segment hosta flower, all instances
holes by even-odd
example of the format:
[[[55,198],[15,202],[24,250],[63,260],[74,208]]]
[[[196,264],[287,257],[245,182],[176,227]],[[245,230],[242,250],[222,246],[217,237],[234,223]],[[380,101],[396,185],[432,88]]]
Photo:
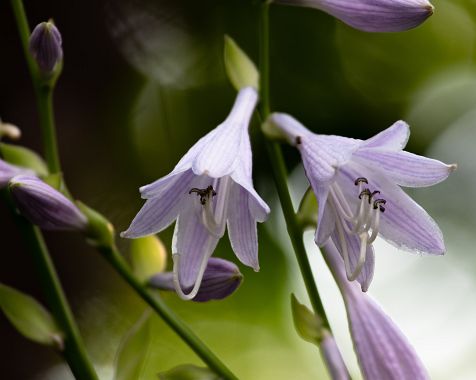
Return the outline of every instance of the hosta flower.
[[[264,222],[270,210],[254,189],[252,179],[252,159],[248,127],[258,97],[255,89],[248,87],[240,91],[230,114],[224,122],[197,142],[185,155],[170,174],[140,189],[141,195],[147,201],[132,222],[128,230],[122,233],[122,237],[135,238],[160,232],[177,219],[172,247],[174,263],[175,283],[176,290],[182,298],[191,299],[197,294],[207,263],[215,248],[219,239],[224,235],[226,227],[234,252],[242,263],[259,270],[256,222]],[[193,288],[188,294],[184,294],[183,289]]]
[[[442,234],[435,221],[399,187],[422,187],[436,184],[444,180],[455,169],[457,165],[447,165],[439,161],[403,151],[409,137],[409,127],[405,122],[399,121],[384,131],[365,141],[337,136],[318,135],[311,132],[289,115],[276,113],[270,116],[269,122],[293,145],[300,151],[306,175],[317,198],[319,206],[318,219],[318,226],[315,237],[316,243],[321,247],[330,238],[335,244],[343,258],[348,280],[358,280],[362,285],[362,289],[366,291],[373,276],[374,262],[373,242],[379,234],[397,247],[410,251],[440,255],[444,253],[445,249]]]
[[[321,251],[338,285],[343,297],[347,312],[349,325],[352,338],[360,367],[365,380],[425,380],[429,377],[421,361],[407,339],[391,319],[369,295],[362,293],[357,284],[347,282],[342,265],[342,260],[339,256],[333,243],[329,241]]]
[[[395,32],[407,30],[416,27],[426,20],[433,12],[433,7],[428,0],[276,0],[280,3],[310,7],[319,9],[339,19],[349,25],[357,29],[369,32]]]
[[[242,281],[243,277],[238,268],[234,263],[223,259],[211,257],[208,261],[206,269],[203,276],[203,279],[197,294],[193,300],[197,302],[204,302],[212,300],[218,300],[223,299],[229,296],[238,288]],[[175,290],[174,281],[174,272],[163,272],[157,274],[150,278],[149,285],[162,290]]]
[[[23,175],[19,175],[12,178],[9,183],[9,188],[13,198],[21,213],[31,222],[46,230],[84,230],[87,226],[87,219],[75,204],[58,191],[34,176]]]

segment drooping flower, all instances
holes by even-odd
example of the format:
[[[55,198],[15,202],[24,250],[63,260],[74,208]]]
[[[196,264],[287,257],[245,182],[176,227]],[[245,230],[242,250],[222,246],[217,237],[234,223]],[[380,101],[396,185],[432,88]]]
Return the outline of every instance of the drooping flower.
[[[315,240],[319,247],[324,245],[329,238],[334,242],[343,258],[349,280],[357,280],[361,283],[363,292],[367,290],[373,276],[374,262],[374,253],[372,245],[378,234],[397,247],[410,251],[440,255],[444,253],[445,249],[442,233],[435,222],[424,209],[411,199],[400,187],[422,187],[436,184],[444,180],[455,169],[457,165],[447,165],[439,161],[403,151],[409,137],[409,127],[405,122],[399,121],[387,129],[365,141],[337,136],[318,135],[311,132],[291,116],[285,114],[275,113],[269,119],[270,124],[300,151],[306,175],[317,198],[319,206],[318,217],[318,227],[316,231]]]
[[[61,193],[44,182],[37,177],[24,175],[19,175],[12,178],[9,183],[9,188],[17,206],[21,213],[31,222],[46,230],[85,230],[87,226],[87,219],[74,203],[67,198]]]
[[[177,219],[172,246],[174,265],[176,291],[183,299],[192,299],[197,293],[208,261],[227,226],[232,248],[241,262],[259,271],[256,222],[264,222],[270,209],[254,190],[252,179],[252,157],[248,129],[249,123],[258,98],[257,91],[249,86],[239,91],[232,110],[225,121],[198,141],[185,155],[170,174],[140,189],[142,198],[147,200],[128,228],[121,236],[129,238],[135,238],[157,233],[163,230]],[[188,294],[184,294],[183,289],[193,288]]]
[[[424,22],[427,18],[433,14],[433,7],[428,0],[277,0],[278,3],[316,8],[329,14],[339,19],[349,25],[357,29],[369,32],[397,32],[407,30],[415,27]]]
[[[349,325],[354,347],[363,376],[367,380],[425,380],[429,379],[427,372],[417,354],[404,335],[391,319],[369,295],[362,292],[357,284],[347,281],[341,258],[338,253],[336,247],[332,241],[328,241],[321,250],[322,254],[334,277],[342,294],[346,307]]]
[[[229,296],[238,288],[242,281],[243,277],[238,268],[234,263],[223,259],[211,257],[208,261],[199,290],[193,300],[197,302],[204,302],[212,300],[218,300],[223,299]],[[175,290],[174,281],[174,272],[163,272],[157,274],[150,278],[149,285],[162,290]],[[185,290],[190,292],[191,288]]]
[[[50,21],[41,23],[36,26],[31,34],[29,42],[29,48],[32,55],[38,64],[40,71],[44,74],[49,74],[54,70],[56,66],[63,58],[62,39],[60,32],[51,20]]]

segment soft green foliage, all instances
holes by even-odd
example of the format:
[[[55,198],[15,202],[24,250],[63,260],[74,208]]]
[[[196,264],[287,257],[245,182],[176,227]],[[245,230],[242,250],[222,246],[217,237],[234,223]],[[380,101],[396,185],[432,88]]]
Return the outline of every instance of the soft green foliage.
[[[171,370],[158,374],[159,380],[220,380],[221,378],[217,375],[207,368],[204,368],[189,364],[185,364],[172,368]]]
[[[225,35],[224,55],[225,69],[230,81],[236,90],[249,86],[259,89],[259,74],[255,65],[247,55],[230,36]]]
[[[29,296],[3,284],[0,284],[0,306],[5,315],[21,334],[27,338],[44,345],[55,346],[61,350],[63,346],[63,335],[50,313],[40,304],[33,298]]]
[[[2,143],[0,143],[0,151],[2,156],[4,160],[11,164],[31,169],[39,176],[44,176],[48,175],[48,170],[46,164],[42,158],[35,152],[25,147]]]
[[[115,362],[115,367],[114,380],[140,380],[145,367],[144,365],[151,345],[150,322],[150,315],[147,311],[128,332],[124,337],[119,347]]]
[[[145,282],[149,280],[154,274],[164,271],[166,266],[167,251],[160,239],[157,236],[153,235],[145,237],[131,240],[130,251],[130,255],[133,271],[135,275],[140,281]]]
[[[311,343],[318,345],[322,339],[323,326],[321,318],[310,310],[304,305],[300,303],[297,299],[293,293],[291,296],[291,307],[293,315],[294,324],[297,331],[301,338]]]

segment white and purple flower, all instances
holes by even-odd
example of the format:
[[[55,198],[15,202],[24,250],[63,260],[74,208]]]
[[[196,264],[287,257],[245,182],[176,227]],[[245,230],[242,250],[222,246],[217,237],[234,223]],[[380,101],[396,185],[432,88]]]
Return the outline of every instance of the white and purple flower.
[[[356,29],[371,32],[395,32],[404,31],[415,27],[424,22],[427,18],[433,14],[433,7],[428,0],[277,0],[278,3],[316,8],[329,14],[337,18]]]
[[[300,151],[306,175],[317,198],[319,206],[318,217],[318,227],[316,231],[315,240],[318,246],[322,246],[331,238],[343,258],[348,280],[359,280],[363,291],[367,291],[373,276],[374,260],[373,242],[379,234],[388,241],[398,247],[410,251],[439,255],[446,252],[442,234],[438,226],[425,210],[410,198],[400,187],[422,187],[434,185],[446,179],[457,165],[447,165],[439,161],[403,151],[409,137],[409,127],[405,122],[399,121],[387,129],[365,141],[337,136],[319,135],[312,133],[295,119],[286,114],[275,113],[269,117],[269,124]]]
[[[362,292],[357,284],[347,281],[344,269],[336,247],[332,241],[327,241],[322,250],[323,256],[337,283],[343,297],[347,311],[349,326],[355,350],[362,373],[366,380],[428,380],[429,376],[423,364],[414,349],[400,330],[392,320],[368,294]]]
[[[252,180],[252,156],[248,130],[249,123],[258,99],[258,94],[254,88],[247,87],[240,90],[232,110],[225,121],[198,141],[185,155],[170,174],[140,189],[142,198],[147,200],[126,231],[121,234],[122,237],[135,238],[157,233],[163,230],[176,220],[172,251],[174,261],[175,287],[178,294],[185,299],[192,299],[197,293],[208,262],[220,238],[224,235],[226,227],[234,252],[242,263],[259,271],[257,232],[256,222],[264,222],[270,209],[255,191]],[[193,289],[186,295],[182,289]]]

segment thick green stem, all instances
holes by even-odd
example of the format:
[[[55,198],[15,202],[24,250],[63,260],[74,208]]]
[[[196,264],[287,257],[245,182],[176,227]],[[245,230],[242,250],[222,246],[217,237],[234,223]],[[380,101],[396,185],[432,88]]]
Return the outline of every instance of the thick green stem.
[[[61,172],[61,168],[60,163],[56,139],[56,135],[53,108],[53,91],[55,78],[46,79],[41,76],[37,65],[29,51],[29,41],[30,31],[22,0],[11,0],[11,4],[16,21],[23,50],[33,84],[36,97],[43,142],[45,156],[50,173],[55,174]]]
[[[115,246],[110,247],[98,247],[103,255],[122,277],[143,299],[164,321],[169,327],[177,333],[180,337],[207,365],[212,370],[223,379],[232,380],[237,378],[193,332],[163,301],[160,297],[153,295],[132,273],[127,264],[120,254]]]
[[[64,348],[62,354],[69,365],[73,374],[77,380],[99,380],[89,359],[78,329],[64,293],[41,232],[38,228],[34,226],[21,216],[17,214],[13,205],[7,197],[5,197],[10,204],[11,209],[24,241],[32,255],[34,263],[34,267],[39,277],[43,292],[47,300],[50,310],[64,333]]]
[[[329,323],[317,288],[305,247],[303,241],[303,230],[298,221],[296,216],[287,184],[287,175],[284,160],[281,149],[278,143],[272,141],[266,140],[266,146],[274,180],[285,219],[288,233],[296,256],[303,279],[312,305],[314,310],[322,319],[326,327],[330,329]],[[260,114],[264,122],[270,113],[269,86],[269,5],[268,1],[264,1],[261,5],[260,44],[260,93],[261,97],[260,108]]]

